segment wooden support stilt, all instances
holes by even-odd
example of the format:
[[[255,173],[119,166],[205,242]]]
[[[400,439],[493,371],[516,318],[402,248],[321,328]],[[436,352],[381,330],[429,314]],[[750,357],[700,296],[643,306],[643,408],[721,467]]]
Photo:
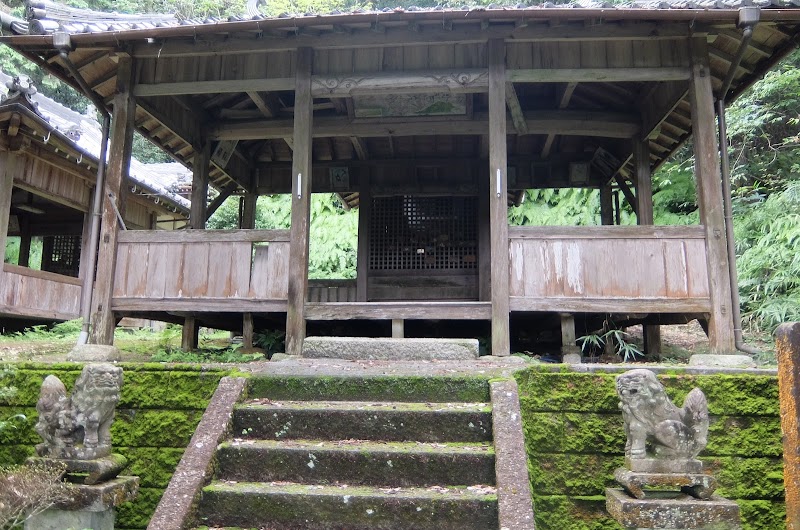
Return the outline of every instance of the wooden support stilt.
[[[8,228],[10,217],[11,200],[13,188],[13,179],[18,163],[18,155],[12,152],[0,152],[0,248],[5,249]],[[4,282],[2,266],[0,266],[0,282]]]
[[[711,305],[708,329],[710,353],[715,354],[734,353],[735,347],[731,303],[731,294],[721,184],[721,178],[714,106],[707,42],[703,36],[690,39],[691,75],[689,97],[690,101],[697,187],[701,222],[705,230],[708,279]]]
[[[18,265],[28,267],[30,259],[31,245],[32,238],[31,233],[30,219],[27,215],[20,218],[20,243],[18,259]]]
[[[404,319],[392,319],[392,338],[404,338]]]
[[[94,291],[92,297],[92,325],[89,342],[95,344],[112,345],[116,320],[111,309],[111,302],[116,263],[119,222],[117,214],[121,206],[121,191],[130,163],[134,126],[135,102],[132,92],[132,82],[133,64],[130,58],[120,57],[118,68],[116,93],[113,100],[113,110],[111,123],[109,153],[106,174],[103,207]]]
[[[783,447],[786,523],[786,530],[800,530],[800,323],[783,323],[776,331],[776,341],[781,423],[783,438]]]
[[[242,332],[243,342],[243,348],[250,349],[254,347],[254,323],[252,313],[247,312],[243,314],[243,328]]]
[[[246,193],[243,198],[243,208],[241,224],[240,228],[245,229],[255,229],[256,215],[257,213],[256,208],[258,196],[254,193]]]
[[[580,349],[576,344],[575,320],[573,315],[568,313],[560,313],[561,325],[561,332],[562,342],[561,350],[563,362],[568,363],[580,363],[581,358]]]
[[[654,221],[652,190],[652,179],[649,155],[649,143],[647,139],[642,140],[633,139],[633,160],[635,171],[637,225],[652,225]],[[659,360],[661,352],[661,339],[660,326],[645,324],[643,328],[644,352],[648,359],[654,361]]]
[[[600,201],[601,223],[603,225],[614,225],[614,209],[612,189],[610,183],[606,183],[600,187]]]
[[[492,330],[492,356],[510,356],[509,303],[509,269],[507,201],[507,156],[505,78],[505,42],[501,39],[491,39],[488,43],[489,83],[489,135],[490,141],[489,152],[490,180],[489,201],[492,269],[491,276]]]
[[[313,50],[309,48],[298,48],[297,55],[294,118],[292,181],[292,201],[289,260],[287,324],[286,339],[286,354],[300,355],[306,331],[305,306],[308,284],[308,270],[311,186],[312,182],[312,164],[311,159],[312,139],[313,101],[311,94],[311,75],[313,56]]]
[[[181,350],[186,351],[192,351],[197,349],[199,337],[199,327],[195,317],[185,317],[182,331],[181,346]]]

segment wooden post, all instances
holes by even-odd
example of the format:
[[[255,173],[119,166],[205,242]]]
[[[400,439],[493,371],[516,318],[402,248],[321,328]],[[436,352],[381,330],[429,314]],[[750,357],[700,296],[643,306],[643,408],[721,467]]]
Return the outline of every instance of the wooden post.
[[[392,319],[391,323],[392,327],[392,338],[404,338],[404,319]]]
[[[29,267],[31,246],[32,239],[30,218],[27,214],[19,217],[20,231],[20,243],[18,261],[18,265],[20,266]]]
[[[12,152],[6,151],[0,151],[0,249],[5,249],[10,216],[11,202],[13,187],[13,179],[18,163],[18,155]],[[0,262],[0,282],[4,281],[2,262]]]
[[[581,362],[581,350],[576,344],[575,320],[573,315],[569,313],[560,313],[562,344],[561,349],[563,363],[578,364]]]
[[[505,44],[503,39],[490,39],[488,43],[489,83],[489,128],[490,148],[489,159],[490,173],[489,177],[490,187],[489,198],[492,269],[491,273],[492,335],[492,356],[510,356],[509,303],[509,251],[507,207],[507,167],[505,79]]]
[[[240,228],[243,229],[255,229],[256,215],[257,213],[256,208],[258,196],[254,193],[247,192],[243,198],[243,210]]]
[[[614,209],[612,189],[610,183],[606,183],[600,187],[600,205],[601,225],[614,225]]]
[[[731,306],[731,296],[725,224],[721,186],[721,178],[716,126],[707,41],[704,36],[690,39],[690,51],[692,67],[689,96],[690,101],[697,187],[701,221],[705,229],[708,279],[711,305],[708,329],[710,353],[715,354],[734,353],[735,345]]]
[[[370,221],[372,205],[372,197],[370,184],[371,180],[368,171],[363,171],[359,177],[359,201],[358,224],[357,259],[356,295],[357,301],[362,302],[368,301],[369,246],[370,228]]]
[[[121,206],[120,196],[123,184],[129,169],[134,128],[135,100],[132,94],[132,80],[133,64],[131,58],[120,56],[118,67],[116,93],[113,100],[113,109],[110,134],[110,142],[101,221],[100,242],[98,250],[95,284],[92,299],[92,328],[90,332],[90,344],[112,345],[114,330],[116,323],[111,307],[117,250],[117,238],[119,227],[117,212]]]
[[[636,203],[637,225],[652,225],[654,221],[652,194],[652,179],[649,155],[649,143],[647,139],[633,139],[633,160],[635,171]],[[643,325],[644,352],[649,360],[659,360],[661,352],[661,340],[660,325]]]
[[[490,200],[491,200],[489,179],[485,178],[478,178],[478,185],[478,283],[478,299],[481,301],[491,301],[491,271],[492,273],[490,214]]]
[[[210,147],[210,142],[199,139],[194,146],[193,168],[193,174],[190,211],[189,228],[201,230],[205,229],[206,221],[207,202],[209,179]],[[199,344],[199,328],[195,316],[186,316],[182,330],[181,350],[186,351],[192,351],[197,349]]]
[[[307,294],[310,220],[310,204],[312,184],[312,143],[313,99],[311,95],[311,77],[313,54],[312,48],[298,48],[297,54],[294,121],[292,179],[292,203],[290,239],[286,344],[286,353],[293,355],[300,355],[305,336],[306,324],[304,313],[304,307]]]
[[[247,312],[243,314],[243,329],[242,333],[243,341],[243,348],[248,349],[252,349],[254,346],[254,323],[252,313]]]
[[[783,441],[783,451],[786,523],[786,530],[800,530],[800,322],[782,324],[776,331],[776,342],[781,422]]]

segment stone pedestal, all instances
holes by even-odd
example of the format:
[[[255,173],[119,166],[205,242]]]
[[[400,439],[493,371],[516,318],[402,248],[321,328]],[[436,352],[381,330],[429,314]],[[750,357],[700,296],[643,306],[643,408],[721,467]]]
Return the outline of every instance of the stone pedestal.
[[[647,498],[641,499],[633,498],[621,489],[607,488],[606,493],[606,507],[609,513],[620,525],[629,530],[637,529],[642,530],[648,529],[670,530],[687,529],[710,530],[741,530],[741,526],[738,505],[733,501],[712,495],[708,500],[700,500],[686,494],[675,492],[648,492]]]
[[[79,530],[85,529],[98,530],[114,530],[114,508],[120,504],[132,500],[137,495],[139,484],[139,478],[122,476],[103,483],[95,485],[77,484],[68,484],[69,499],[27,520],[24,527],[25,530],[61,530],[72,528]]]

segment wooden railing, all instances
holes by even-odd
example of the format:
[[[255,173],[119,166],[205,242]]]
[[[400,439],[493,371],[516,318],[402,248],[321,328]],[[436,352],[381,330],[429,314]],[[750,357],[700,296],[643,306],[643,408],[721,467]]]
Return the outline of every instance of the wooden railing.
[[[710,307],[704,234],[702,226],[597,226],[593,227],[513,227],[509,228],[510,276],[510,305],[512,311],[619,312],[652,313],[688,313],[709,311]]]
[[[80,312],[81,290],[81,279],[4,263],[2,274],[0,278],[0,313],[9,315],[58,320],[67,320],[77,318]]]
[[[116,311],[227,311],[236,312],[259,311],[285,311],[288,288],[288,274],[289,235],[287,230],[183,230],[179,231],[129,231],[120,233],[118,247],[112,306]]]

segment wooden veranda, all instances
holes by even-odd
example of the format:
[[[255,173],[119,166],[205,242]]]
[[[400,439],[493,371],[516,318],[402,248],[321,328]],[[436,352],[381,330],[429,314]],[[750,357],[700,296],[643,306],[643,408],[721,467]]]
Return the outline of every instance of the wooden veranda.
[[[132,130],[139,132],[194,170],[190,230],[119,232],[115,215],[105,214],[93,300],[92,341],[110,344],[116,318],[130,313],[184,317],[187,346],[204,315],[233,314],[252,333],[253,317],[286,318],[287,352],[299,353],[308,322],[343,320],[483,320],[490,323],[493,355],[510,353],[510,315],[554,314],[560,319],[565,344],[574,341],[573,317],[582,314],[638,314],[648,324],[649,341],[658,341],[657,324],[680,315],[707,319],[712,352],[734,351],[734,330],[715,103],[736,97],[797,45],[799,9],[677,5],[640,8],[547,8],[409,11],[268,18],[255,13],[242,20],[147,23],[77,11],[60,20],[49,2],[39,2],[26,26],[8,24],[21,34],[0,39],[113,111],[108,182],[119,184],[129,156]],[[358,275],[355,281],[314,282],[308,280],[309,214],[311,193],[336,192],[346,207],[359,207]],[[602,227],[508,227],[508,211],[528,188],[599,188]],[[651,173],[692,135],[700,216],[697,226],[653,226]],[[291,193],[291,230],[254,230],[255,201],[258,195]],[[231,194],[242,194],[244,212],[241,231],[204,231],[206,219]],[[622,195],[636,213],[639,226],[615,226],[613,196]],[[208,186],[220,193],[209,203]]]

